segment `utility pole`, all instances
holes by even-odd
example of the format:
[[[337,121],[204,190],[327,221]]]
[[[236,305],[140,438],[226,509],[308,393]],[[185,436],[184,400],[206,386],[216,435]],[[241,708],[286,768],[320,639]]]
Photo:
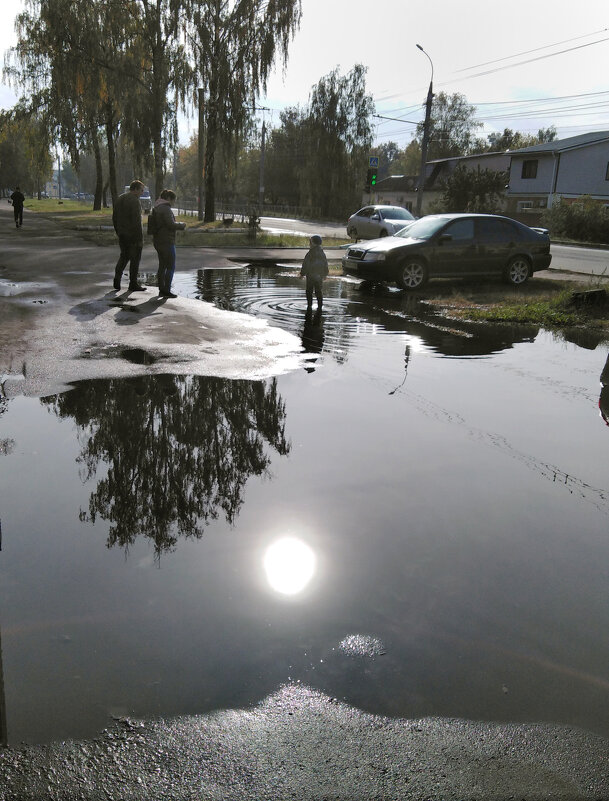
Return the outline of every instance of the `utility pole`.
[[[62,199],[62,192],[61,171],[61,157],[59,151],[57,151],[58,169],[58,199]]]
[[[259,209],[258,216],[261,216],[264,202],[264,196],[265,192],[264,179],[265,155],[265,147],[266,131],[265,122],[263,119],[262,128],[261,148],[260,161],[259,186]]]
[[[426,107],[421,152],[421,166],[417,189],[416,216],[421,216],[426,170],[427,153],[429,138],[431,112],[433,97],[433,62],[421,45],[417,44],[416,47],[422,51],[430,61],[431,67],[431,76],[426,103]]]
[[[198,121],[199,125],[198,132],[198,220],[202,221],[204,217],[204,88],[198,88]]]

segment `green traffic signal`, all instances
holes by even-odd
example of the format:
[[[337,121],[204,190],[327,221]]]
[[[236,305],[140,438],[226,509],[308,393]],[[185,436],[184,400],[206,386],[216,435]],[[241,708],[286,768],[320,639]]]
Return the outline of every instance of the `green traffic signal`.
[[[375,186],[377,181],[377,174],[376,170],[371,170],[370,182],[371,186]]]

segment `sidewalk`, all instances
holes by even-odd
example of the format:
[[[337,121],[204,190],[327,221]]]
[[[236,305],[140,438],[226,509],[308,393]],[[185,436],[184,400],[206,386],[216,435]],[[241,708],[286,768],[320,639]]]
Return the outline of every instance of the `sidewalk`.
[[[0,339],[4,344],[0,356],[0,380],[8,397],[15,394],[42,395],[63,390],[73,381],[89,378],[130,376],[152,372],[183,373],[235,378],[261,379],[299,367],[302,346],[299,339],[256,318],[219,309],[211,304],[189,298],[159,299],[156,286],[139,293],[112,290],[112,281],[119,248],[102,247],[90,243],[50,221],[31,213],[24,215],[24,227],[17,229],[12,224],[12,207],[0,203]],[[179,249],[178,269],[196,270],[206,266],[235,267],[229,256],[214,249]],[[158,262],[153,246],[146,244],[139,271],[155,276]],[[120,357],[126,350],[141,353],[146,363],[136,364]]]

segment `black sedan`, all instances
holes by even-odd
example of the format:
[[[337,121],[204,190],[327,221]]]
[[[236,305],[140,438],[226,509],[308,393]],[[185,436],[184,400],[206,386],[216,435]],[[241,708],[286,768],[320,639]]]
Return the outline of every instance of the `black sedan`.
[[[393,236],[351,246],[342,260],[343,272],[373,282],[394,282],[404,290],[415,290],[423,286],[430,277],[471,277],[499,275],[513,285],[524,284],[533,272],[547,268],[551,261],[549,235],[542,229],[533,229],[512,219],[496,215],[476,214],[442,214],[427,216],[413,222]]]

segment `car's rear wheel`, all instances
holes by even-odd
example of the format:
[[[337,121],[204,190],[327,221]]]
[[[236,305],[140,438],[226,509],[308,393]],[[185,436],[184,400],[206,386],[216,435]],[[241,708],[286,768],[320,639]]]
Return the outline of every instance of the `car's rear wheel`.
[[[357,229],[354,227],[350,227],[347,232],[348,236],[356,241],[358,237],[357,233]]]
[[[518,286],[524,284],[530,276],[531,272],[531,266],[529,260],[523,256],[516,256],[510,260],[503,276],[508,283],[514,286]]]
[[[399,272],[396,281],[398,287],[408,291],[416,290],[424,285],[428,278],[428,274],[427,267],[420,260],[410,259],[400,264]]]

